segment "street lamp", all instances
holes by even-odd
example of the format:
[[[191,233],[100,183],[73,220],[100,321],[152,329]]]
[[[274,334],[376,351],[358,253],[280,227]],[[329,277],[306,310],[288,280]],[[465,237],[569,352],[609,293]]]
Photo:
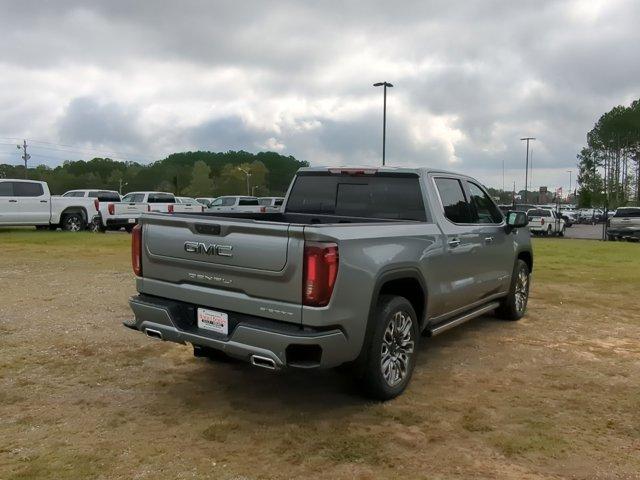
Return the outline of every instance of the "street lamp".
[[[250,186],[250,182],[251,172],[240,167],[237,167],[238,170],[242,172],[246,175],[247,193],[248,196],[252,195],[251,194]]]
[[[529,161],[529,144],[530,140],[537,140],[533,137],[527,137],[519,139],[522,141],[526,141],[526,158],[525,181],[525,188],[524,201],[525,205],[527,203],[528,193],[528,183]]]
[[[572,191],[572,170],[567,170],[567,171],[570,175],[570,182],[569,195],[571,195]]]
[[[393,87],[392,83],[384,82],[373,83],[374,87],[384,86],[383,91],[384,91],[383,98],[383,144],[382,165],[385,166],[385,160],[386,138],[386,106],[387,88]]]

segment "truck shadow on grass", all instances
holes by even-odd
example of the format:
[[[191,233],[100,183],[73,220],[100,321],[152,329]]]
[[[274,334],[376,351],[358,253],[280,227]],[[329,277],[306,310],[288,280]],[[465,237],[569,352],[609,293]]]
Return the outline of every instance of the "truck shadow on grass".
[[[254,367],[246,363],[233,361],[224,362],[193,358],[186,361],[185,367],[171,378],[161,380],[162,391],[157,395],[160,402],[166,396],[190,408],[208,410],[213,404],[219,408],[223,405],[234,411],[240,410],[247,413],[267,417],[271,412],[289,409],[298,413],[320,415],[324,412],[334,420],[341,410],[345,414],[366,404],[375,403],[361,394],[357,383],[347,369],[319,370],[303,370],[289,369],[279,372],[272,372]],[[424,371],[447,371],[451,363],[473,362],[473,356],[478,354],[478,343],[492,338],[492,332],[498,335],[508,324],[487,315],[433,338],[422,337],[414,375],[418,376]],[[422,391],[413,379],[405,395],[429,395],[428,390]]]

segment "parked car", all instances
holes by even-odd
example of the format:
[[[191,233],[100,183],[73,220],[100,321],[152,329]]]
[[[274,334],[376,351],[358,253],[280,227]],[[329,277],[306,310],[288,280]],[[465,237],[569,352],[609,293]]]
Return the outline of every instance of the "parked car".
[[[557,214],[556,210],[548,209],[531,209],[527,213],[529,228],[532,234],[537,234],[547,236],[555,235],[560,236],[564,236],[565,232],[565,222],[563,218]]]
[[[266,207],[265,210],[266,212],[275,211],[280,211],[283,204],[284,198],[282,197],[260,197],[258,200],[260,205]]]
[[[266,207],[260,205],[258,197],[242,196],[222,196],[215,199],[209,206],[208,211],[221,213],[228,212],[244,212],[263,213],[266,211]]]
[[[561,210],[560,213],[561,218],[565,221],[565,227],[568,228],[572,227],[576,222],[577,221],[576,216],[573,210]]]
[[[97,213],[98,198],[51,196],[47,182],[18,179],[0,179],[0,226],[35,226],[39,228],[46,228],[55,229],[59,227],[64,230],[76,232],[86,229],[87,225],[92,222]]]
[[[640,240],[640,207],[621,207],[616,210],[614,215],[610,218],[607,229],[607,236],[609,240],[619,240],[623,239],[634,240]]]
[[[422,335],[434,336],[471,319],[495,310],[502,319],[518,320],[525,314],[533,257],[525,212],[510,212],[505,218],[480,183],[469,176],[430,169],[383,168],[313,168],[298,170],[280,213],[211,213],[169,216],[144,214],[132,236],[132,262],[139,294],[129,300],[135,317],[124,325],[157,339],[194,344],[194,355],[215,357],[220,352],[269,370],[327,368],[349,363],[359,381],[374,398],[387,399],[400,395],[409,382],[416,360],[417,348]]]

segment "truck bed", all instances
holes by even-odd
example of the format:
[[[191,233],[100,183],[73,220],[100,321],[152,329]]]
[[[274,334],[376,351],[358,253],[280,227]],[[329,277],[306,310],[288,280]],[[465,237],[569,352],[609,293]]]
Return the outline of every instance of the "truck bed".
[[[214,212],[193,213],[189,212],[180,212],[180,216],[185,215],[201,217],[208,219],[220,218],[224,220],[232,219],[247,220],[255,220],[264,222],[285,223],[301,225],[329,224],[346,223],[372,223],[415,222],[411,220],[401,219],[382,219],[331,215],[290,213],[284,212],[261,213],[249,212],[245,213],[233,212],[226,213]]]

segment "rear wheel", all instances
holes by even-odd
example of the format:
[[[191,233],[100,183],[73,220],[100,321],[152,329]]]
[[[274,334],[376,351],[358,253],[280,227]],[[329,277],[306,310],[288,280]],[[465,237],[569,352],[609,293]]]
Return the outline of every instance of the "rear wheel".
[[[63,216],[62,225],[63,230],[73,232],[77,232],[85,229],[85,224],[84,220],[81,214],[73,212],[75,213],[68,213]]]
[[[496,311],[497,316],[503,319],[515,321],[521,319],[525,314],[528,301],[530,280],[530,271],[527,263],[520,259],[518,259],[515,264],[509,294],[501,302],[500,306]]]
[[[563,226],[560,231],[559,230],[558,236],[563,237],[565,236],[565,227]]]
[[[405,297],[384,295],[379,300],[374,321],[374,329],[369,343],[366,347],[361,382],[364,389],[368,395],[375,399],[384,400],[392,399],[404,391],[410,380],[414,369],[417,350],[418,330],[417,316],[411,303]]]

